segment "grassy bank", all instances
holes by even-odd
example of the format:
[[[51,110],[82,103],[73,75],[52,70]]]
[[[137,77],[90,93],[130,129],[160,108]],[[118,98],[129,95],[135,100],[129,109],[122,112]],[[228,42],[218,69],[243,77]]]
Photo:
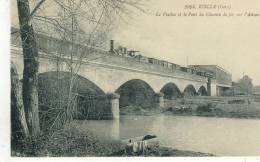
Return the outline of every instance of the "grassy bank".
[[[115,152],[117,152],[123,149],[124,145],[117,141],[105,141],[98,139],[95,135],[90,132],[82,132],[77,129],[74,124],[68,124],[63,129],[55,131],[52,135],[43,135],[37,139],[38,140],[32,143],[28,143],[22,147],[17,149],[13,149],[16,151],[12,151],[12,156],[32,156],[41,157],[45,156],[56,157],[72,157],[77,156],[81,157],[92,156],[107,156]]]
[[[95,135],[90,132],[86,131],[87,130],[81,131],[74,123],[67,125],[62,129],[56,131],[50,135],[43,135],[36,140],[35,142],[24,145],[19,148],[12,150],[12,156],[25,157],[78,157],[100,157],[107,156],[112,157],[139,156],[192,156],[212,156],[214,155],[197,152],[176,150],[172,148],[166,147],[161,147],[153,149],[148,150],[143,153],[139,153],[126,154],[124,150],[125,146],[121,141],[109,140],[104,140],[98,139]]]
[[[165,108],[153,107],[145,108],[138,105],[134,105],[121,108],[120,109],[120,114],[123,115],[136,115],[149,116],[159,114],[173,115],[186,116],[194,116],[215,117],[238,118],[260,118],[260,103],[240,104],[231,104],[220,102],[213,102],[209,101],[203,102],[197,100],[193,100],[189,99],[190,100],[181,100],[173,101],[174,103],[172,105],[164,107]]]
[[[147,107],[143,107],[139,105],[132,105],[128,106],[120,108],[120,115],[136,115],[147,116],[154,115],[162,113],[162,112],[161,108],[155,106]]]
[[[245,103],[240,101],[234,102],[226,102],[220,101],[204,100],[192,99],[188,99],[186,100],[179,100],[175,101],[172,105],[169,106],[164,109],[164,113],[169,115],[170,114],[178,115],[191,116],[197,116],[216,117],[239,118],[260,118],[260,103],[258,102],[245,102]]]

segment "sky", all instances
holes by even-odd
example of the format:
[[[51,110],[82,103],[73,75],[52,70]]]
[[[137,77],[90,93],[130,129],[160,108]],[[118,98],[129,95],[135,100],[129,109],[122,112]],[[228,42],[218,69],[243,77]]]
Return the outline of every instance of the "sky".
[[[196,6],[200,4],[219,4],[232,7],[228,10],[201,9],[189,10],[195,12],[209,12],[216,13],[220,12],[242,13],[248,12],[260,14],[260,0],[182,0],[150,0],[148,7],[149,10],[147,14],[141,13],[135,16],[135,18],[130,20],[128,24],[124,23],[120,24],[119,29],[114,32],[113,39],[120,45],[133,49],[141,51],[143,55],[165,60],[185,66],[188,64],[216,64],[222,67],[232,73],[233,80],[236,81],[244,75],[248,75],[252,78],[255,85],[260,85],[260,16],[256,17],[214,17],[210,16],[196,17],[156,16],[156,13],[171,12],[190,12],[184,9],[184,4],[195,4]]]
[[[226,17],[206,16],[202,17],[180,16],[155,16],[164,12],[171,13],[187,12],[198,13],[205,13],[209,12],[214,13],[242,13],[243,15],[247,12],[260,14],[260,0],[169,0],[144,0],[146,13],[134,10],[133,18],[127,20],[127,22],[118,22],[117,27],[110,36],[110,39],[114,39],[117,45],[121,45],[131,49],[140,51],[143,55],[160,59],[179,64],[183,66],[194,64],[216,64],[231,72],[233,80],[236,81],[244,75],[249,75],[253,80],[253,85],[260,85],[260,29],[260,16],[253,17],[241,16]],[[183,6],[193,4],[197,7],[200,4],[208,4],[232,7],[229,9],[197,9],[185,10]],[[11,11],[11,18],[14,19],[17,17],[15,2],[16,1],[12,0]]]

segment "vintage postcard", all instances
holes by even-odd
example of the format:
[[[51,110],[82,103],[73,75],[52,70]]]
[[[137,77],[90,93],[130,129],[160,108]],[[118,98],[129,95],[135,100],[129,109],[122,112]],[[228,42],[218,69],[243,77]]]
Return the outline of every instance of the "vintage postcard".
[[[10,0],[10,25],[9,29],[10,41],[10,67],[6,70],[10,71],[10,105],[4,109],[10,110],[10,142],[5,141],[4,146],[10,143],[10,158],[31,157],[208,157],[255,157],[260,156],[260,13],[260,0],[254,0],[90,0]]]

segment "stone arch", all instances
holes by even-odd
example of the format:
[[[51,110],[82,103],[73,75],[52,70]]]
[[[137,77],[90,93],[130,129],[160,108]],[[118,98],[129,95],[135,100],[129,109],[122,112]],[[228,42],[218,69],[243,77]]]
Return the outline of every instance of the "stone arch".
[[[180,98],[182,96],[181,93],[181,92],[177,85],[171,82],[166,84],[161,88],[160,92],[164,94],[164,98],[167,99],[173,99]]]
[[[190,84],[186,86],[184,90],[183,95],[185,97],[189,97],[196,96],[197,95],[196,90],[192,84]]]
[[[207,91],[205,87],[203,86],[202,86],[198,89],[198,93],[196,93],[200,96],[207,96]]]
[[[63,109],[69,106],[73,109],[72,113],[74,118],[80,119],[103,118],[103,114],[107,114],[109,110],[104,91],[95,84],[86,78],[76,74],[74,77],[73,85],[71,88],[71,93],[69,93],[70,89],[70,73],[62,71],[59,72],[55,71],[50,71],[48,72],[40,73],[38,78],[39,86],[39,97],[40,111],[44,112],[52,109],[54,114]],[[51,121],[53,120],[52,116],[47,116],[47,119]],[[95,116],[99,113],[99,117]],[[71,95],[71,98],[68,96]],[[39,114],[43,117],[43,115]]]
[[[131,80],[130,80],[121,85],[115,92],[119,94],[120,95],[119,104],[120,108],[132,105],[136,105],[144,107],[148,107],[154,104],[155,98],[155,93],[151,86],[149,84],[142,80],[138,79],[133,79]]]
[[[70,73],[61,71],[60,72],[55,71],[51,71],[47,72],[41,73],[39,75],[39,86],[41,90],[44,88],[49,91],[51,87],[53,92],[54,90],[58,91],[60,89],[54,89],[56,88],[60,88],[63,90],[68,90],[70,82]],[[103,90],[94,83],[86,78],[77,74],[75,74],[74,77],[73,85],[72,89],[73,93],[93,95],[104,95],[105,93]]]

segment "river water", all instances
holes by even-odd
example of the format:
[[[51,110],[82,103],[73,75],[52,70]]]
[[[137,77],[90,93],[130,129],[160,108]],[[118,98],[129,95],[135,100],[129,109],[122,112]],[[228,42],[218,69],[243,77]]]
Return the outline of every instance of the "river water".
[[[137,136],[140,136],[148,134],[154,134],[159,138],[161,146],[169,146],[181,150],[186,150],[199,152],[210,153],[221,156],[260,156],[260,119],[243,119],[223,118],[207,117],[185,116],[171,116],[159,115],[157,116],[121,116],[120,120],[86,121],[78,121],[78,127],[82,130],[90,130],[99,137],[105,139],[125,139]]]

